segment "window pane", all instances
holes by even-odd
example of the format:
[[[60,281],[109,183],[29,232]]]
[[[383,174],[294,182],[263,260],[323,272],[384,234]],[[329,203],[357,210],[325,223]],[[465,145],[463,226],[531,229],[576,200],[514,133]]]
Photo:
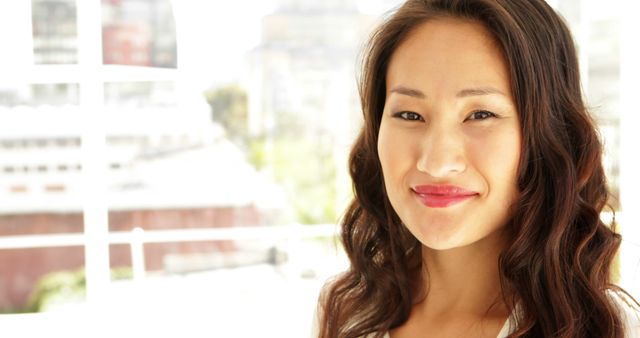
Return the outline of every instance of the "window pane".
[[[6,107],[27,106],[32,107],[45,106],[54,106],[79,105],[79,87],[77,83],[48,83],[46,84],[32,84],[5,86],[4,88],[0,88],[0,107]]]
[[[113,64],[175,68],[177,64],[175,25],[170,0],[102,0],[103,16],[103,64]]]
[[[174,83],[167,81],[154,82],[150,81],[140,81],[138,82],[115,82],[105,83],[105,104],[108,106],[122,106],[143,108],[144,107],[165,107],[176,106],[177,102]]]
[[[72,64],[77,63],[77,26],[76,7],[75,0],[32,0],[33,44],[34,60],[35,64]]]

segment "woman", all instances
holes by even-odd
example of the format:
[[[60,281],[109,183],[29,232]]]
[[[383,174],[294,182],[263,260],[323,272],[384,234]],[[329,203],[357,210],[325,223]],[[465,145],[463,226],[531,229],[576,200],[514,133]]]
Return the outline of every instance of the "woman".
[[[565,23],[543,0],[408,0],[372,35],[361,76],[361,95],[365,121],[350,157],[350,168],[356,195],[342,222],[342,240],[352,267],[327,285],[320,297],[315,337],[595,337],[640,337],[640,326],[635,301],[611,283],[610,269],[621,238],[598,217],[607,201],[608,193],[601,161],[602,149],[595,127],[582,101],[576,52]]]

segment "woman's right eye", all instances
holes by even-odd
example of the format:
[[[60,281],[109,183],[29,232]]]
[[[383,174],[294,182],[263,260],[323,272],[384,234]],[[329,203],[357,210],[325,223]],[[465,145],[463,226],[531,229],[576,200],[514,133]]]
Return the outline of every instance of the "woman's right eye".
[[[402,112],[401,112],[394,114],[394,117],[400,118],[404,120],[411,121],[421,121],[423,120],[421,116],[414,112],[404,111]]]

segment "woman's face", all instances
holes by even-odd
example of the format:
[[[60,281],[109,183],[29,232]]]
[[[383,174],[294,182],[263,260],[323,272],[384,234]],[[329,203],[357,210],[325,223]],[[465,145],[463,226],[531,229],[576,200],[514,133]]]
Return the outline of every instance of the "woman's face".
[[[391,58],[386,77],[386,100],[379,133],[378,148],[387,194],[394,209],[404,224],[423,245],[432,249],[443,250],[469,245],[492,234],[505,225],[510,215],[510,207],[518,196],[516,181],[521,145],[521,131],[519,119],[510,88],[508,67],[498,46],[488,31],[479,23],[447,18],[429,21],[417,27],[395,51]]]

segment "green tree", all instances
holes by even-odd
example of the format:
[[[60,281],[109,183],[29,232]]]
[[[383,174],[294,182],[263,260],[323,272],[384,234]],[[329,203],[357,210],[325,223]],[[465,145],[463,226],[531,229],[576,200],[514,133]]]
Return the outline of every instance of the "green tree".
[[[211,108],[212,119],[224,127],[230,140],[245,152],[248,160],[258,170],[269,168],[274,178],[285,190],[292,206],[295,219],[283,221],[293,221],[310,224],[315,223],[336,222],[335,202],[336,196],[336,169],[333,156],[333,147],[328,134],[317,131],[313,132],[299,113],[281,111],[276,114],[273,129],[265,132],[267,134],[248,136],[248,94],[238,85],[228,85],[223,87],[211,88],[203,93]]]
[[[211,108],[211,114],[212,120],[221,124],[226,130],[228,137],[233,141],[244,147],[248,140],[248,100],[246,91],[237,85],[226,85],[226,86],[208,89],[204,93],[206,100]]]
[[[253,139],[250,143],[249,160],[258,168],[270,167],[275,180],[284,187],[295,214],[295,221],[305,224],[326,223],[336,222],[335,202],[337,193],[336,188],[336,167],[331,144],[322,142],[310,137],[302,137],[296,138],[285,135],[281,135],[272,139],[262,138]]]
[[[86,290],[86,281],[85,270],[83,268],[71,271],[58,271],[49,273],[41,277],[33,290],[24,312],[40,312],[56,306],[72,303],[76,303],[84,301]],[[133,277],[131,267],[118,267],[111,269],[111,280],[117,280],[130,279]]]

